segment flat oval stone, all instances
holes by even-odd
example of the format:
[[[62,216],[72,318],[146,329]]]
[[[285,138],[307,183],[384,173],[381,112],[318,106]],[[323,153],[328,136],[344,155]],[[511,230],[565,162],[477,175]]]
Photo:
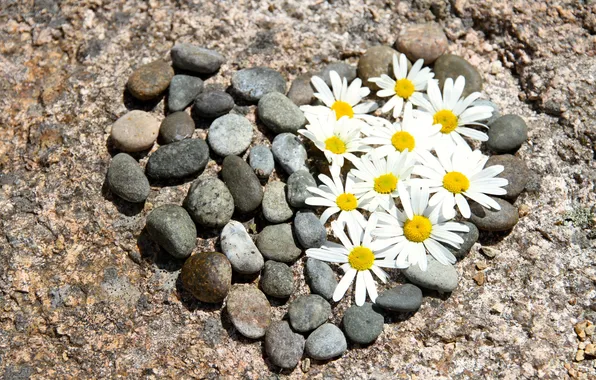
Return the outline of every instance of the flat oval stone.
[[[111,138],[116,148],[125,152],[137,152],[146,150],[151,148],[158,136],[160,125],[159,121],[152,115],[146,112],[138,110],[133,110],[120,117],[113,125],[111,131]]]
[[[175,112],[167,116],[161,123],[159,134],[159,140],[160,144],[165,145],[178,141],[180,141],[191,137],[195,129],[195,125],[193,120],[188,113],[182,111],[180,112]]]
[[[258,289],[251,285],[236,285],[231,289],[226,302],[226,308],[231,321],[235,328],[244,336],[248,338],[255,339],[263,337],[271,320],[271,306],[265,295]]]
[[[199,116],[211,119],[219,117],[228,113],[232,110],[235,104],[231,95],[223,91],[213,90],[214,91],[203,92],[197,96],[194,102],[194,109]]]
[[[458,275],[454,265],[444,265],[439,262],[430,255],[427,256],[428,263],[426,271],[422,271],[418,265],[413,265],[406,269],[402,270],[402,272],[408,280],[417,285],[427,289],[436,290],[440,292],[451,292],[457,287],[458,281]]]
[[[229,222],[234,212],[234,202],[231,193],[222,181],[214,177],[200,177],[193,182],[183,203],[184,208],[188,211],[193,220],[200,225],[209,228],[221,228]]]
[[[271,151],[267,146],[261,145],[256,145],[251,148],[249,155],[249,162],[255,173],[259,178],[268,178],[274,170],[274,160],[273,155]]]
[[[113,157],[109,167],[107,177],[110,190],[119,197],[129,202],[136,203],[144,202],[148,197],[150,189],[149,183],[142,169],[134,158],[125,153],[120,153]]]
[[[311,85],[310,81],[313,75],[309,73],[308,74],[304,74],[297,77],[293,80],[289,90],[287,96],[292,102],[298,106],[310,104],[314,99],[314,91]]]
[[[171,50],[171,55],[173,66],[176,68],[202,74],[211,74],[217,72],[221,66],[225,62],[225,58],[219,53],[213,50],[186,43],[177,43]]]
[[[288,316],[293,329],[299,332],[308,332],[315,329],[327,321],[331,313],[331,306],[325,299],[318,295],[310,294],[300,296],[291,303],[288,309]]]
[[[256,244],[263,256],[268,259],[288,263],[293,262],[300,256],[301,252],[300,248],[297,247],[292,233],[292,227],[288,224],[278,224],[274,225],[266,226],[257,237]]]
[[[489,158],[485,166],[486,167],[497,165],[502,165],[504,169],[497,177],[500,178],[504,178],[508,180],[508,185],[504,187],[506,194],[498,197],[510,200],[515,200],[524,189],[530,178],[530,173],[524,161],[516,157],[509,154],[503,155],[494,155]]]
[[[289,369],[294,368],[300,360],[304,352],[305,340],[303,336],[292,331],[287,321],[274,321],[268,326],[265,336],[265,349],[268,356],[272,363],[277,366],[282,368]]]
[[[467,221],[462,221],[458,223],[464,224],[469,227],[469,232],[453,232],[460,236],[464,241],[460,246],[460,248],[455,248],[448,244],[443,245],[459,260],[463,259],[470,251],[473,245],[475,244],[479,237],[479,230],[474,224]]]
[[[447,78],[451,78],[455,81],[460,75],[465,77],[465,86],[462,95],[465,97],[474,92],[478,92],[482,91],[483,80],[477,69],[464,59],[458,56],[450,54],[444,54],[435,61],[434,67],[435,79],[439,79],[439,87],[442,89]]]
[[[263,268],[264,262],[263,257],[252,240],[250,236],[243,225],[236,221],[230,221],[222,230],[220,238],[220,242],[222,250],[229,260],[234,271],[243,274],[251,274],[259,272]]]
[[[327,300],[331,300],[334,292],[338,284],[338,282],[335,274],[329,265],[321,261],[309,257],[305,266],[305,275],[306,281],[309,286],[312,293],[320,295]]]
[[[285,94],[286,90],[286,83],[284,78],[279,72],[267,67],[254,67],[237,71],[232,78],[232,86],[233,90],[239,97],[248,102],[256,103],[266,94],[272,92],[277,92]]]
[[[234,199],[235,206],[238,211],[242,213],[247,213],[255,210],[261,204],[263,197],[263,191],[259,181],[252,169],[246,162],[239,157],[232,155],[225,158],[222,164],[222,177],[231,194]]]
[[[342,322],[346,336],[352,341],[359,344],[370,344],[383,332],[384,316],[373,309],[373,304],[366,302],[361,306],[353,305],[345,311]]]
[[[394,54],[399,56],[399,52],[388,46],[375,46],[370,48],[363,54],[359,60],[357,71],[359,77],[362,81],[364,86],[368,87],[373,91],[381,89],[375,83],[367,81],[369,78],[380,77],[382,73],[393,77],[393,66],[392,62]]]
[[[306,164],[307,154],[304,147],[296,135],[289,133],[282,133],[275,137],[272,144],[272,152],[275,159],[286,172],[291,175],[297,170],[306,169],[307,171]]]
[[[347,349],[347,342],[341,330],[336,326],[327,322],[310,334],[305,344],[305,351],[308,356],[316,360],[328,360],[342,355]]]
[[[178,258],[185,258],[189,256],[196,245],[197,232],[194,223],[186,211],[181,207],[177,205],[163,205],[152,210],[147,217],[146,224],[147,231],[153,240],[157,243],[172,256]]]
[[[327,235],[325,227],[320,221],[320,220],[313,212],[307,211],[298,211],[295,217],[293,226],[295,234],[298,241],[304,249],[315,248],[320,248],[327,240]]]
[[[518,209],[505,200],[500,198],[490,197],[493,199],[501,206],[501,210],[487,209],[475,202],[470,202],[471,216],[468,220],[475,224],[480,230],[491,231],[507,231],[517,224],[519,217]]]
[[[174,75],[174,71],[170,65],[163,61],[159,60],[141,66],[136,69],[129,78],[127,83],[127,87],[130,93],[136,98],[143,101],[155,98],[167,89]]]
[[[264,293],[270,296],[280,298],[287,298],[294,292],[294,283],[293,274],[291,268],[286,264],[270,260],[268,260],[264,266],[260,281],[260,286]]]
[[[508,153],[517,151],[528,138],[528,129],[524,119],[517,115],[504,115],[492,122],[488,131],[488,135],[489,139],[486,143],[488,148],[492,151],[498,153]]]
[[[286,186],[283,182],[275,181],[266,185],[262,202],[263,214],[266,220],[272,223],[281,223],[288,220],[293,216],[293,212],[286,200]]]
[[[249,146],[252,140],[253,134],[253,128],[251,122],[243,116],[232,114],[228,114],[215,119],[209,128],[208,141],[211,149],[217,154],[221,156],[238,155],[245,151]]]
[[[328,65],[317,75],[322,78],[327,85],[331,87],[332,85],[330,77],[330,72],[335,71],[342,79],[342,81],[344,77],[349,85],[357,76],[357,69],[355,66],[342,62],[336,62]]]
[[[397,50],[405,54],[411,62],[415,62],[419,59],[423,59],[425,65],[430,65],[440,56],[445,52],[448,46],[448,40],[441,26],[436,23],[427,23],[425,24],[416,24],[407,26],[401,29],[394,45]]]
[[[313,196],[307,189],[309,187],[317,187],[314,177],[306,170],[297,170],[288,177],[287,184],[287,193],[288,203],[292,206],[297,208],[312,207],[305,202],[307,198]]]
[[[196,298],[202,302],[211,303],[218,303],[223,301],[228,294],[231,286],[232,270],[229,262],[223,253],[216,252],[201,252],[193,255],[186,260],[181,270],[180,277],[184,288],[191,292]]]
[[[179,74],[173,77],[170,83],[168,94],[168,108],[171,112],[182,111],[189,105],[190,105],[203,89],[203,82],[200,78],[192,76]]]
[[[264,95],[259,101],[257,110],[259,118],[271,132],[276,134],[289,132],[294,134],[306,124],[306,119],[303,112],[286,96],[278,92],[272,92]]]
[[[169,144],[161,147],[150,155],[146,168],[146,174],[150,179],[159,180],[165,180],[180,179],[199,174],[205,167],[209,159],[209,150],[207,144],[202,139],[188,139]]]
[[[374,303],[383,309],[398,312],[412,312],[417,311],[420,307],[422,302],[423,296],[421,289],[414,285],[410,284],[403,284],[388,289],[380,293]]]

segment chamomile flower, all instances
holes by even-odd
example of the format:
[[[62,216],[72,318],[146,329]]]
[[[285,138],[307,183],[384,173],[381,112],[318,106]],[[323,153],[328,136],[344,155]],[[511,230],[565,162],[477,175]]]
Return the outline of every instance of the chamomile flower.
[[[344,166],[344,158],[354,162],[358,158],[352,153],[357,152],[366,152],[371,148],[363,143],[360,137],[360,130],[358,125],[346,117],[336,120],[334,114],[329,114],[321,116],[305,114],[309,123],[305,128],[297,131],[312,141],[318,149],[322,151],[329,162],[340,167]]]
[[[385,209],[389,209],[394,203],[393,198],[402,197],[407,194],[407,190],[406,183],[409,179],[414,166],[413,156],[406,151],[402,152],[396,151],[388,154],[384,159],[374,152],[363,156],[359,160],[353,161],[355,168],[350,171],[358,181],[353,186],[355,195],[363,201],[367,201],[366,209],[372,212],[377,210],[379,206]]]
[[[475,92],[462,99],[462,95],[465,85],[465,77],[459,76],[454,83],[451,78],[447,78],[444,85],[443,93],[441,94],[438,84],[435,80],[429,81],[427,90],[428,98],[418,97],[412,98],[412,102],[422,110],[429,113],[433,118],[433,124],[441,124],[441,131],[440,140],[443,145],[468,145],[461,135],[481,141],[487,141],[489,136],[485,133],[465,126],[470,125],[486,126],[477,121],[488,119],[492,114],[492,108],[489,106],[473,106],[472,103],[482,95],[478,92]]]
[[[371,217],[365,228],[354,231],[348,230],[349,239],[345,233],[343,225],[336,221],[331,223],[334,235],[340,240],[341,244],[327,241],[321,248],[311,248],[306,251],[307,256],[323,261],[333,263],[340,263],[342,269],[345,273],[334,291],[333,300],[336,302],[342,299],[350,285],[356,278],[355,293],[355,301],[358,306],[362,306],[365,301],[367,292],[372,302],[376,302],[377,294],[376,283],[372,276],[371,271],[383,282],[387,282],[388,276],[382,268],[405,268],[405,266],[399,267],[394,260],[379,260],[375,255],[375,251],[372,247],[371,231],[376,227],[376,217]]]
[[[381,109],[383,113],[390,112],[393,108],[393,117],[396,118],[401,114],[404,104],[408,104],[415,98],[423,98],[421,91],[426,90],[428,83],[434,76],[429,67],[423,68],[424,59],[417,60],[408,73],[407,66],[407,57],[403,54],[399,55],[399,63],[397,55],[393,55],[393,69],[395,80],[384,74],[379,77],[369,78],[369,81],[377,84],[382,89],[376,93],[378,97],[391,97]]]
[[[436,151],[438,159],[427,151],[421,154],[421,165],[415,165],[414,173],[422,177],[419,181],[430,188],[430,192],[435,194],[430,198],[429,206],[440,205],[444,215],[452,214],[455,204],[464,218],[470,218],[471,212],[466,197],[475,201],[484,207],[500,210],[500,205],[486,194],[495,195],[502,195],[507,193],[503,187],[508,185],[508,179],[494,177],[504,170],[503,165],[496,165],[484,168],[488,158],[478,150],[472,151],[468,148],[462,148],[452,152],[442,149]]]
[[[463,224],[449,221],[441,213],[439,207],[432,207],[428,205],[429,189],[425,187],[411,187],[409,195],[401,198],[405,213],[400,212],[395,206],[386,212],[375,213],[378,218],[378,226],[372,233],[376,238],[373,246],[379,252],[377,256],[386,259],[395,259],[397,267],[409,266],[418,264],[421,270],[426,271],[427,267],[427,252],[444,265],[456,263],[456,259],[453,255],[442,243],[446,243],[458,249],[463,242],[463,238],[453,232],[469,232],[469,227]]]

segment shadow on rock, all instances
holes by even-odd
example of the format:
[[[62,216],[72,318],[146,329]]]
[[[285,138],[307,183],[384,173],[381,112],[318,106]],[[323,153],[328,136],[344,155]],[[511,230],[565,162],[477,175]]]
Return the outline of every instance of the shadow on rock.
[[[180,276],[177,277],[176,284],[176,288],[179,299],[185,308],[189,311],[201,310],[206,311],[214,311],[219,310],[223,307],[223,302],[213,303],[207,303],[199,301],[194,295],[186,289],[184,287]]]
[[[161,95],[153,99],[145,101],[142,101],[134,97],[126,87],[123,92],[122,101],[124,105],[129,111],[136,110],[146,111],[147,112],[153,110],[159,103],[163,98],[164,95]]]
[[[114,204],[120,213],[130,217],[140,214],[144,208],[144,202],[140,203],[135,203],[129,202],[123,199],[112,193],[109,187],[107,176],[107,172],[102,185],[101,192],[103,198],[109,201]]]
[[[151,238],[146,228],[143,228],[137,239],[137,245],[142,259],[149,264],[154,265],[160,269],[170,272],[174,272],[181,269],[186,259],[178,259],[173,257],[166,252],[155,242]]]

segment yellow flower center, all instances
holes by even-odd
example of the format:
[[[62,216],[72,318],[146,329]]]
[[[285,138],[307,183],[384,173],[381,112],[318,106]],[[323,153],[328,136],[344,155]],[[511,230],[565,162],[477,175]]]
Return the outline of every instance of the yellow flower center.
[[[389,194],[395,191],[397,185],[398,179],[391,173],[387,173],[389,174],[384,174],[374,179],[374,189],[377,193],[384,194]]]
[[[399,131],[392,135],[391,141],[392,144],[396,150],[402,152],[407,148],[410,153],[415,147],[415,140],[413,136],[409,133],[404,131]]]
[[[461,193],[468,190],[470,183],[469,179],[463,174],[459,172],[453,171],[446,174],[443,179],[443,187],[452,193],[456,194]]]
[[[372,251],[368,248],[361,246],[357,246],[352,249],[348,256],[348,261],[351,267],[359,271],[369,270],[374,264],[375,257]]]
[[[455,130],[458,125],[458,118],[452,111],[448,110],[442,110],[435,113],[433,119],[433,124],[441,124],[442,126],[440,132],[446,134],[450,133]]]
[[[403,229],[404,235],[409,241],[420,243],[424,241],[429,238],[432,230],[432,224],[428,218],[424,216],[420,215],[414,215],[413,219],[405,221]]]
[[[414,92],[415,91],[415,87],[412,81],[408,79],[404,78],[396,81],[394,88],[396,95],[404,99],[408,99]]]
[[[336,203],[339,208],[343,211],[351,211],[357,208],[358,203],[357,199],[353,194],[349,193],[343,193],[336,198]]]
[[[325,140],[325,148],[331,152],[335,154],[342,154],[346,152],[346,146],[344,142],[339,138],[337,136],[333,136]]]
[[[335,112],[337,121],[338,120],[344,116],[348,116],[349,118],[353,118],[354,114],[354,112],[352,106],[346,102],[342,101],[335,101],[331,107],[331,109]]]

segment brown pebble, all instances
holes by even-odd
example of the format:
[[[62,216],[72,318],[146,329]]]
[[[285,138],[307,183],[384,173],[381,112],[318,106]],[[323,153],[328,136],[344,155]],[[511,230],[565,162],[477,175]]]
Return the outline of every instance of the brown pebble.
[[[575,361],[579,362],[584,360],[585,359],[584,352],[585,354],[584,350],[579,350],[576,352]]]
[[[357,68],[358,77],[363,81],[363,85],[371,89],[372,92],[380,89],[377,84],[369,81],[370,78],[379,77],[383,74],[389,75],[390,77],[394,77],[393,72],[393,55],[399,56],[397,51],[388,46],[375,46],[368,49],[360,59]]]
[[[231,286],[232,271],[230,263],[225,255],[218,252],[204,252],[192,255],[187,259],[182,268],[180,275],[183,286],[202,302],[211,303],[223,302]]]
[[[473,278],[477,284],[478,286],[482,286],[485,282],[485,276],[484,272],[477,272],[475,276],[473,276]]]
[[[489,258],[494,258],[499,252],[497,249],[489,247],[481,247],[480,251],[486,256]]]
[[[587,326],[584,330],[584,331],[587,336],[591,336],[594,334],[596,326],[592,324],[592,323],[588,321],[588,325]]]
[[[167,89],[174,75],[174,70],[168,63],[159,60],[141,66],[136,69],[129,78],[127,83],[127,87],[131,94],[136,98],[143,101],[155,98]]]
[[[423,58],[425,66],[431,64],[440,56],[445,52],[448,46],[448,40],[440,25],[436,23],[427,23],[408,26],[401,29],[394,45],[395,48],[406,55],[408,59],[413,62]]]
[[[586,355],[593,356],[593,357],[596,356],[596,346],[593,344],[587,344],[584,351]]]
[[[488,264],[484,261],[480,261],[476,263],[476,268],[479,270],[483,270],[487,268],[488,266]]]
[[[522,204],[521,206],[520,204],[518,211],[519,217],[524,217],[530,213],[530,206],[526,205],[527,204]]]

